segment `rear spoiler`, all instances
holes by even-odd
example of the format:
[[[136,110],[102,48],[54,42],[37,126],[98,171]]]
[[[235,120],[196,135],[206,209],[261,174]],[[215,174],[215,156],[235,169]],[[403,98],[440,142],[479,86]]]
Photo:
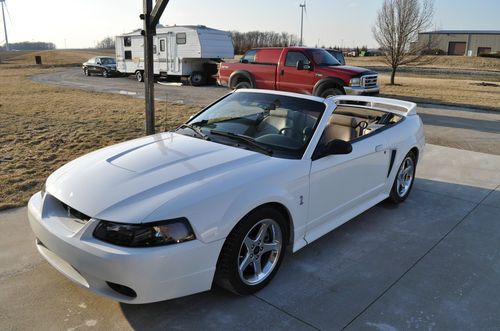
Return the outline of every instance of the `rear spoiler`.
[[[338,105],[355,106],[357,107],[368,108],[385,112],[388,112],[405,117],[408,116],[417,114],[416,110],[417,106],[415,103],[394,99],[376,97],[364,96],[346,96],[335,96],[330,98]]]

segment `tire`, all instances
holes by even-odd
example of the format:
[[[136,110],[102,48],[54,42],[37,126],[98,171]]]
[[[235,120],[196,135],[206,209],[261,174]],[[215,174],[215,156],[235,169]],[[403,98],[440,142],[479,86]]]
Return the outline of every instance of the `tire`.
[[[400,203],[404,201],[408,198],[414,182],[416,167],[416,158],[413,152],[409,152],[405,157],[402,162],[398,169],[389,197],[390,201],[396,204]]]
[[[142,71],[138,70],[137,72],[136,70],[135,76],[137,81],[140,82],[144,82],[144,75]]]
[[[324,98],[327,98],[333,96],[341,95],[345,95],[345,94],[341,88],[337,88],[338,87],[334,88],[329,88],[323,91],[320,96]]]
[[[234,89],[248,89],[252,88],[252,86],[250,82],[246,81],[242,81],[235,85]]]
[[[84,75],[87,76],[91,76],[90,72],[89,72],[88,68],[84,68]]]
[[[103,69],[102,72],[102,76],[105,78],[109,78],[109,74],[107,70]]]
[[[265,207],[254,211],[243,218],[235,227],[227,237],[219,257],[214,280],[216,284],[236,294],[243,295],[255,293],[267,285],[278,271],[283,259],[288,238],[288,234],[284,217],[276,209]],[[259,236],[260,232],[264,235]]]
[[[189,81],[192,86],[201,86],[206,84],[207,80],[206,73],[202,71],[193,71],[189,77]]]

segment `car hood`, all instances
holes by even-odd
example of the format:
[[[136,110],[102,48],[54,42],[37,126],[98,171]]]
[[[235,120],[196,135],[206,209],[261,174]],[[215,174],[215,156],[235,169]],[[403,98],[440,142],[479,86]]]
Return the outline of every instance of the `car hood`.
[[[326,67],[323,67],[320,69],[326,73],[342,73],[353,77],[359,75],[369,73],[376,73],[368,69],[360,67],[350,66],[330,66]]]
[[[46,188],[47,192],[71,207],[91,217],[127,223],[140,223],[159,206],[188,191],[195,195],[200,192],[196,190],[208,182],[219,178],[229,171],[271,159],[269,156],[247,150],[172,133],[162,133],[111,146],[88,154],[70,162],[56,171],[47,179]]]

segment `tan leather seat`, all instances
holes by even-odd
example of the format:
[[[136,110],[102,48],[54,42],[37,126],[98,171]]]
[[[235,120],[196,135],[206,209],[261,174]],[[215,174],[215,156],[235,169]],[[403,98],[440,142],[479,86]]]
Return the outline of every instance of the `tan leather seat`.
[[[326,126],[323,139],[325,144],[335,139],[341,139],[339,140],[349,141],[357,138],[357,134],[356,127],[358,123],[357,119],[353,117],[339,114],[335,114],[330,117],[329,122]]]
[[[260,136],[267,134],[278,134],[282,128],[289,128],[293,127],[293,122],[288,116],[287,110],[281,109],[275,109],[269,111],[269,115],[265,118],[261,122],[258,127],[257,130]]]

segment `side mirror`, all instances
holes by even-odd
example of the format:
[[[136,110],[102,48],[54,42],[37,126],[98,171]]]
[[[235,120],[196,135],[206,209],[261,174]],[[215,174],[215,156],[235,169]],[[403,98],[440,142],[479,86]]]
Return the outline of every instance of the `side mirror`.
[[[327,155],[337,155],[348,154],[352,152],[352,144],[349,142],[343,140],[337,139],[335,139],[331,141],[326,145],[324,154]]]
[[[303,60],[298,60],[300,61],[297,61],[296,65],[296,69],[299,70],[311,70],[312,67],[311,66],[308,62],[308,64],[305,64]]]
[[[240,61],[240,63],[248,63],[248,60],[246,59],[241,58]]]

